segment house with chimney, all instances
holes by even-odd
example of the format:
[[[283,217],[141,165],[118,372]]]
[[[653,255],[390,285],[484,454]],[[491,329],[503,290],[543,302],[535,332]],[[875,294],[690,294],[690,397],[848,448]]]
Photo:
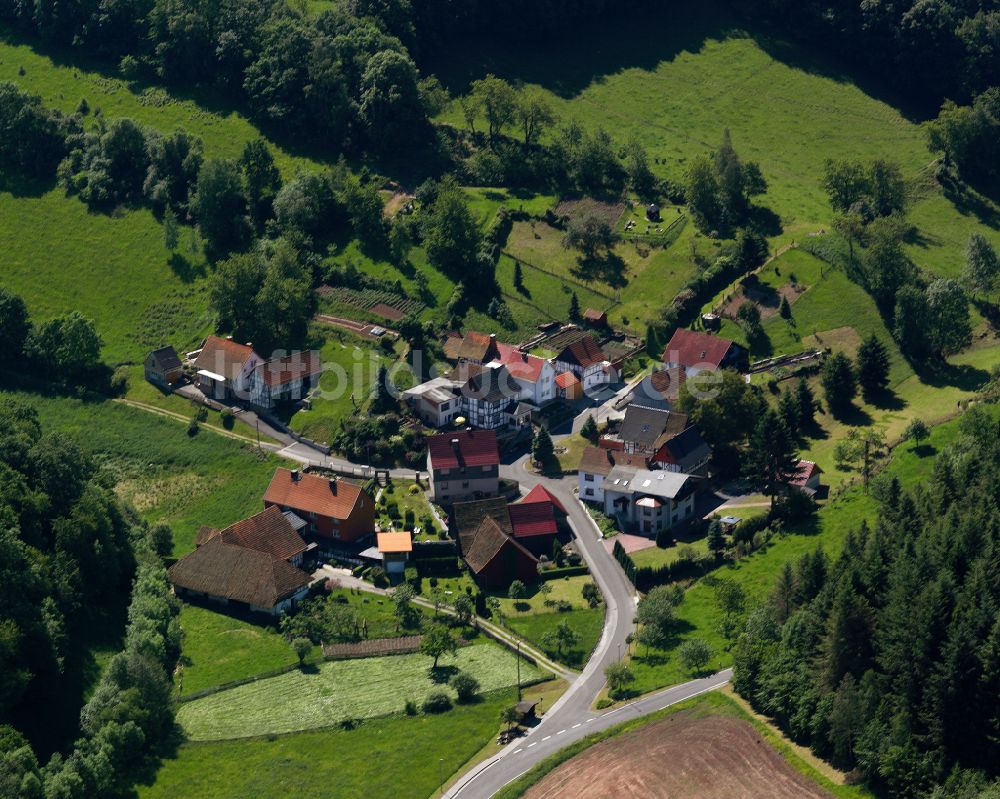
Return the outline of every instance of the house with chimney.
[[[730,340],[717,336],[681,328],[677,328],[664,350],[662,360],[667,368],[683,368],[688,378],[702,371],[729,368],[745,373],[749,365],[748,351],[743,347]]]
[[[275,357],[257,366],[250,374],[249,383],[250,403],[256,407],[269,410],[280,404],[296,402],[305,398],[318,383],[322,373],[322,364],[319,351],[296,351],[285,356]]]
[[[367,540],[375,534],[375,500],[360,486],[340,478],[329,478],[303,471],[277,468],[264,495],[265,507],[276,506],[284,512],[292,512],[306,523],[304,533],[318,539],[350,544]]]
[[[253,349],[251,343],[241,344],[229,338],[222,338],[215,336],[207,336],[200,349],[190,353],[196,372],[197,385],[205,396],[214,399],[223,400],[235,397],[246,399],[249,395],[251,375],[265,361]]]
[[[440,504],[450,504],[458,501],[497,496],[499,492],[499,470],[500,458],[495,429],[480,430],[465,430],[436,435],[428,438],[427,470],[430,476],[432,500]]]
[[[556,398],[555,368],[551,362],[538,356],[529,354],[508,344],[498,344],[499,356],[498,360],[507,370],[513,380],[520,388],[519,399],[535,406],[540,407]]]
[[[600,385],[616,382],[617,375],[611,363],[593,337],[585,332],[564,347],[552,360],[557,373],[572,372],[580,381],[584,391]]]
[[[309,573],[300,568],[308,546],[296,530],[298,519],[276,507],[269,507],[261,512],[221,530],[201,528],[196,549],[178,560],[168,571],[175,595],[181,598],[211,602],[235,611],[275,616],[293,609],[297,603],[307,596],[312,579]]]
[[[554,540],[569,541],[572,536],[567,520],[568,514],[563,504],[542,486],[538,486],[514,503],[508,503],[504,497],[498,497],[455,503],[452,509],[450,528],[455,531],[460,552],[464,557],[471,547],[473,538],[479,530],[484,519],[491,518],[505,535],[510,537],[537,558],[551,556]]]
[[[643,456],[627,454],[623,451],[599,446],[588,446],[584,449],[578,469],[578,495],[582,500],[603,505],[604,499],[604,480],[614,467],[620,464],[625,467],[638,468],[646,464]]]

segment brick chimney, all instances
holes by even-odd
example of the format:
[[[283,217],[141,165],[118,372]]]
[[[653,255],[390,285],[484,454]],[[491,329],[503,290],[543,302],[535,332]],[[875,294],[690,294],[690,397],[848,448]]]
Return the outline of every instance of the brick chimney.
[[[338,481],[336,477],[328,479],[328,482],[331,493],[336,495],[338,490],[338,484],[337,486]]]
[[[298,482],[300,478],[300,474],[299,470],[291,470],[290,475],[290,479],[294,482]]]

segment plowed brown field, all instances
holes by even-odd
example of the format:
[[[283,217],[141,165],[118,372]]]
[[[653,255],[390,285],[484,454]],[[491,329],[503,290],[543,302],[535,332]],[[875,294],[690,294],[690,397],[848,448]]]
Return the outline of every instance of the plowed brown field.
[[[679,713],[593,746],[553,770],[525,793],[525,799],[609,799],[616,796],[634,799],[831,799],[831,795],[794,770],[746,721],[726,716],[693,717],[689,714]]]

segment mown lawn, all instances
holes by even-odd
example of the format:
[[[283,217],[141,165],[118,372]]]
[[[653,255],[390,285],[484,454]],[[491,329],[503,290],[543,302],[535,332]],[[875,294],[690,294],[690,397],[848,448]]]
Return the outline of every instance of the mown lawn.
[[[119,496],[132,503],[146,519],[170,523],[174,534],[174,556],[179,556],[193,549],[195,533],[202,524],[223,527],[263,509],[262,496],[275,468],[287,462],[252,446],[205,431],[193,437],[187,436],[186,424],[112,401],[89,401],[59,397],[46,397],[24,392],[0,392],[0,399],[17,396],[36,408],[45,428],[70,434],[113,476]]]
[[[432,673],[430,657],[420,654],[326,662],[317,667],[295,671],[231,689],[186,703],[178,709],[177,719],[191,740],[213,740],[292,732],[330,726],[346,718],[368,718],[402,712],[407,699],[419,703],[435,689],[444,689],[455,695],[443,684],[455,673],[462,671],[475,676],[484,692],[505,688],[516,683],[515,654],[493,643],[476,643],[459,649],[456,655],[442,657],[437,671]],[[527,663],[521,662],[521,680],[526,681],[543,677],[545,672]]]
[[[586,609],[590,607],[582,597],[582,588],[594,580],[588,575],[577,575],[544,581],[539,581],[527,587],[527,596],[521,600],[512,600],[504,593],[492,593],[500,600],[502,613],[507,619],[522,618],[530,615],[551,614],[551,609],[544,604],[546,599],[552,602],[568,602],[576,609]],[[545,584],[551,589],[547,595],[538,590]]]
[[[175,756],[163,762],[151,785],[139,787],[140,799],[284,799],[293,796],[299,799],[370,799],[389,796],[399,799],[426,799],[495,735],[499,728],[499,711],[517,700],[513,688],[491,693],[476,704],[457,707],[442,715],[396,716],[368,720],[352,731],[335,730],[300,733],[268,739],[182,744]]]
[[[603,626],[605,610],[603,605],[596,608],[578,608],[569,611],[514,614],[505,619],[506,625],[517,634],[534,645],[549,657],[572,668],[581,669],[599,640]],[[577,643],[560,651],[556,646],[546,646],[543,642],[543,638],[547,632],[554,631],[563,621],[567,621],[578,637]]]
[[[295,663],[297,658],[286,640],[272,627],[247,622],[208,608],[185,604],[179,617],[184,634],[181,667],[175,675],[175,686],[181,696],[198,692],[208,688],[260,674]]]
[[[774,540],[770,546],[737,563],[720,567],[713,574],[738,582],[745,590],[751,604],[764,600],[772,589],[775,579],[786,562],[794,562],[803,554],[821,545],[831,558],[836,557],[848,532],[858,527],[863,520],[873,521],[878,504],[858,486],[850,489],[819,511],[815,518],[793,528],[786,534]],[[642,693],[688,680],[692,676],[683,667],[676,654],[677,646],[687,638],[700,638],[709,642],[715,652],[709,668],[718,669],[731,665],[730,643],[725,640],[719,631],[722,615],[716,603],[714,589],[701,580],[686,592],[684,603],[679,607],[677,633],[668,651],[652,650],[647,659],[645,647],[636,646],[631,663],[637,679],[631,688]],[[932,471],[935,453],[959,436],[958,419],[935,427],[930,438],[920,450],[914,450],[908,443],[896,448],[887,470],[898,477],[903,487],[913,487]]]

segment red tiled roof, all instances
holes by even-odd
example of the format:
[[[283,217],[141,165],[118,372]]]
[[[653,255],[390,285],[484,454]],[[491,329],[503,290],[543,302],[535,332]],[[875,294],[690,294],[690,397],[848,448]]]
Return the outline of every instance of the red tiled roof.
[[[558,530],[553,505],[540,503],[510,505],[508,509],[515,539],[541,535],[549,535],[556,534]]]
[[[226,543],[221,537],[215,537],[176,562],[168,571],[171,583],[184,589],[270,609],[280,601],[310,584],[310,575],[281,559],[260,551]]]
[[[212,372],[231,380],[237,378],[244,365],[254,352],[251,346],[247,344],[240,344],[230,339],[226,339],[208,335],[195,362],[197,369]]]
[[[575,384],[580,382],[576,375],[573,372],[565,371],[556,376],[555,381],[556,385],[560,388],[565,389]]]
[[[336,519],[346,519],[351,516],[363,493],[360,487],[342,480],[333,480],[303,472],[297,472],[297,479],[293,479],[293,472],[283,468],[277,468],[264,496],[265,503],[294,509]]]
[[[814,462],[803,460],[798,461],[798,474],[791,482],[792,485],[801,486],[805,486],[810,478],[817,474],[821,474],[822,470],[820,466]]]
[[[606,321],[606,313],[595,309],[587,308],[583,314],[583,319],[587,321],[596,322]]]
[[[564,514],[568,514],[562,503],[549,491],[541,484],[538,484],[518,503],[523,505],[535,503],[551,503]]]
[[[432,436],[427,441],[432,469],[447,469],[470,466],[484,466],[499,465],[500,460],[495,430],[466,430]]]
[[[583,368],[605,361],[607,358],[592,336],[588,334],[580,338],[567,346],[556,356],[554,360],[578,365]]]
[[[271,388],[289,383],[297,379],[307,379],[322,372],[322,365],[319,351],[305,351],[293,353],[285,357],[273,359],[257,367],[261,372],[265,382]]]
[[[665,349],[662,358],[665,363],[678,364],[686,368],[709,365],[719,367],[734,343],[727,339],[681,328],[677,328]]]
[[[272,506],[257,514],[242,520],[214,534],[208,536],[209,540],[218,537],[228,544],[256,550],[284,560],[288,560],[306,550],[306,544],[277,506]]]
[[[543,358],[525,353],[510,345],[504,344],[497,344],[500,351],[499,359],[507,368],[511,375],[519,379],[534,383],[538,381],[545,363]]]

